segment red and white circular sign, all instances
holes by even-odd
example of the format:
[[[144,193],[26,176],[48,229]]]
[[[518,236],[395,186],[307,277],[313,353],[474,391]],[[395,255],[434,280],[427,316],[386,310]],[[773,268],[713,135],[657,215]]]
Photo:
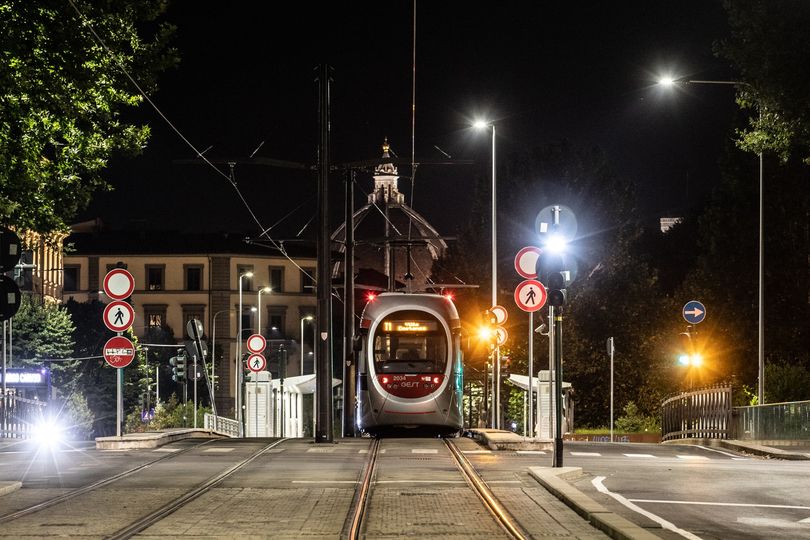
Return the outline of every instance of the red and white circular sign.
[[[257,372],[264,371],[266,367],[266,361],[265,357],[261,354],[253,354],[248,357],[246,361],[248,369],[253,372]]]
[[[246,347],[250,353],[261,353],[265,350],[266,346],[266,339],[260,334],[253,334],[247,339],[246,343]]]
[[[514,265],[516,272],[522,277],[529,279],[533,279],[537,278],[536,265],[542,250],[538,247],[532,246],[528,246],[521,249],[517,254],[515,258]]]
[[[123,300],[131,295],[134,290],[134,278],[127,270],[120,268],[116,268],[107,273],[103,282],[103,289],[105,294],[113,300]]]
[[[500,326],[495,327],[496,342],[498,346],[503,346],[506,342],[508,338],[508,331],[504,328]]]
[[[515,302],[520,309],[527,312],[533,312],[539,310],[545,305],[547,296],[545,286],[540,282],[536,280],[525,280],[516,287],[514,295]]]
[[[134,317],[134,311],[132,307],[129,303],[122,301],[114,301],[106,306],[103,313],[103,320],[108,329],[114,332],[123,332],[133,325]]]
[[[508,319],[508,313],[505,307],[497,305],[490,308],[490,312],[495,316],[496,320],[496,324],[501,325],[505,323]]]
[[[123,368],[129,365],[135,357],[135,348],[132,342],[128,339],[122,336],[115,336],[106,342],[103,349],[103,357],[111,367],[118,368]]]

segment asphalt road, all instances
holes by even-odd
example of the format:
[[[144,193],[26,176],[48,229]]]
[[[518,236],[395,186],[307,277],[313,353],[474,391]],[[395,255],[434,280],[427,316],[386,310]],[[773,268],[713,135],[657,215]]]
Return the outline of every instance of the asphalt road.
[[[665,530],[663,536],[667,538],[738,539],[763,539],[767,538],[810,539],[810,462],[774,460],[735,454],[730,452],[692,446],[592,443],[566,443],[564,465],[582,467],[586,475],[574,483],[579,489],[617,513],[642,526],[650,526],[653,521],[669,523],[673,530]]]

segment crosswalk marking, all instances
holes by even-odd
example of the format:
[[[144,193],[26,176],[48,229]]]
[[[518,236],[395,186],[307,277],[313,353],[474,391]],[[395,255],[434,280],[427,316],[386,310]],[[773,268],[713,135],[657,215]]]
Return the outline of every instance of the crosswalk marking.
[[[307,449],[307,453],[333,453],[335,450],[335,448],[309,448],[311,449]]]
[[[656,456],[649,454],[643,454],[625,453],[624,456],[634,458],[656,458]]]
[[[709,458],[705,456],[689,455],[676,455],[677,458],[685,460],[709,460]]]
[[[437,454],[439,450],[435,449],[412,449],[411,452],[415,454]]]
[[[490,454],[493,452],[490,450],[463,450],[463,453],[468,454]]]
[[[153,450],[155,451],[153,452],[177,452],[181,450],[177,448],[158,448]]]
[[[590,457],[599,457],[603,454],[595,452],[573,452],[573,451],[569,453],[573,456]]]
[[[517,449],[516,454],[527,455],[545,455],[546,453],[545,451],[539,450],[518,450]]]
[[[235,449],[232,447],[224,447],[220,448],[209,448],[203,451],[205,453],[224,453],[233,451]]]

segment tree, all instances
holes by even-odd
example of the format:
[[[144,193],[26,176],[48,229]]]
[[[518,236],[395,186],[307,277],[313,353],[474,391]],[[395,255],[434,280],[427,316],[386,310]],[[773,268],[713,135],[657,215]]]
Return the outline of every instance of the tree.
[[[74,344],[73,337],[74,327],[70,314],[62,307],[55,304],[44,303],[39,297],[27,294],[22,296],[19,310],[13,319],[14,328],[13,357],[24,366],[38,366],[47,364],[51,367],[54,385],[58,387],[66,386],[72,382],[76,361],[56,362],[50,361],[72,358]]]
[[[807,29],[810,24],[810,4],[802,0],[724,0],[724,5],[729,17],[730,36],[716,45],[718,55],[730,61],[740,74],[741,80],[748,84],[738,87],[738,102],[743,107],[761,112],[761,119],[755,114],[749,129],[740,131],[739,143],[742,148],[754,152],[772,152],[778,154],[784,162],[798,150],[806,162],[810,164],[810,102],[806,99],[810,92],[810,80],[805,75],[807,66],[810,62],[810,42],[807,38]]]
[[[166,46],[173,27],[166,24],[151,24],[166,8],[166,0],[122,0],[117,2],[44,0],[35,2],[24,0],[0,0],[0,88],[0,222],[41,232],[63,229],[75,213],[87,205],[94,191],[109,187],[100,174],[113,154],[135,155],[143,150],[149,135],[149,126],[129,124],[121,115],[125,110],[139,105],[143,98],[124,73],[125,68],[147,93],[156,90],[156,75],[177,61],[175,51]],[[92,28],[104,42],[108,50],[91,33]]]

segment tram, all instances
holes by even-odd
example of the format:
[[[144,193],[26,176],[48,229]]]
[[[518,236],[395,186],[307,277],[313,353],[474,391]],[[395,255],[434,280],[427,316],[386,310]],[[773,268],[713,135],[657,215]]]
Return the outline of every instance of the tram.
[[[458,433],[463,425],[462,405],[463,391],[463,362],[461,349],[460,322],[456,307],[450,298],[438,294],[385,292],[369,300],[362,313],[360,325],[360,350],[358,354],[356,389],[356,426],[362,433],[383,434],[418,428],[440,434]]]

